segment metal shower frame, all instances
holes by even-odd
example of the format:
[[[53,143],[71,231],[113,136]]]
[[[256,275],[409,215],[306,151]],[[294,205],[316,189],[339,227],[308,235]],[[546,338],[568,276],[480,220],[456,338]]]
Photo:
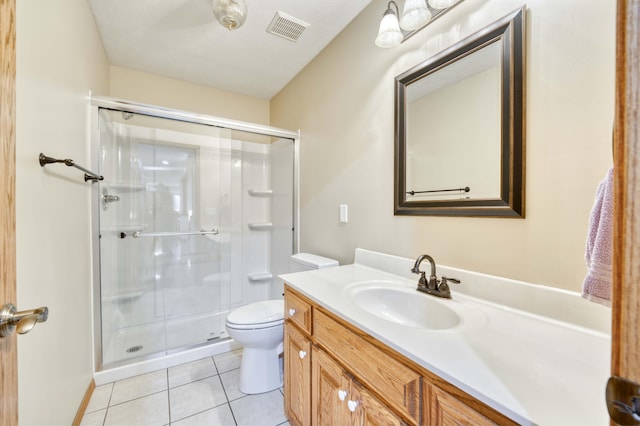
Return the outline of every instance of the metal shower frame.
[[[299,249],[299,161],[300,130],[294,131],[253,123],[162,107],[153,105],[131,102],[115,98],[90,95],[90,107],[91,133],[89,150],[91,165],[95,168],[99,163],[99,112],[100,108],[185,122],[200,124],[266,136],[289,139],[293,141],[294,154],[293,199],[293,237],[292,245],[293,253],[297,253]],[[94,255],[100,252],[99,233],[99,222],[100,202],[99,185],[92,185],[91,208],[91,232],[92,268],[92,300],[99,296],[100,292],[99,284],[100,268],[99,255]],[[94,374],[102,369],[101,326],[100,313],[93,302],[94,370]]]

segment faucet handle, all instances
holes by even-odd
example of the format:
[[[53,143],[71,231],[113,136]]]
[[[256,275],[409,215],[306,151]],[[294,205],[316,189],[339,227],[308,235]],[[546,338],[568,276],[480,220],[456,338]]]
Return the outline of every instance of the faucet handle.
[[[425,274],[425,272],[420,271],[420,277],[418,283],[418,287],[425,288],[426,288],[428,283]]]
[[[450,278],[443,276],[437,288],[438,291],[444,295],[443,297],[451,298],[450,297],[450,289],[448,283],[449,282],[455,283],[456,284],[460,284],[460,279]]]

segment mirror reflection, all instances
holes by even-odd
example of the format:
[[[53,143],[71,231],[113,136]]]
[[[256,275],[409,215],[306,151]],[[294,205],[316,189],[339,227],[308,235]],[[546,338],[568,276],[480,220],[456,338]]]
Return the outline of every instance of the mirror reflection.
[[[496,42],[412,84],[407,87],[406,142],[407,148],[406,175],[407,201],[415,201],[429,199],[469,199],[498,198],[500,194],[500,119],[501,45]]]
[[[523,184],[523,44],[522,11],[518,11],[424,63],[396,77],[396,187],[395,214],[420,214],[524,217]]]

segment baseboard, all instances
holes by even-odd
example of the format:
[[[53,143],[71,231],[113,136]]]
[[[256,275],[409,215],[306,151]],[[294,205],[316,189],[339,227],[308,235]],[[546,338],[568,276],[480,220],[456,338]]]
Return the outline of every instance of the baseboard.
[[[93,392],[96,386],[94,380],[92,379],[78,409],[78,410],[72,424],[74,426],[78,426],[81,424],[82,420],[91,398]]]

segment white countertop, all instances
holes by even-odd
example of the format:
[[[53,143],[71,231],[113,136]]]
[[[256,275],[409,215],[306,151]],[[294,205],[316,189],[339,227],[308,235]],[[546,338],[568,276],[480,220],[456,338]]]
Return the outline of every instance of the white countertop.
[[[293,288],[340,317],[365,331],[405,356],[521,424],[556,425],[604,425],[609,423],[604,397],[604,392],[610,366],[610,337],[606,330],[610,311],[606,308],[590,303],[573,293],[471,272],[438,266],[437,274],[461,279],[464,283],[459,287],[451,284],[453,299],[441,299],[417,291],[414,297],[434,299],[460,313],[463,318],[462,324],[448,330],[427,330],[396,324],[378,317],[355,306],[345,295],[345,288],[363,281],[380,281],[386,284],[415,289],[418,277],[409,273],[412,260],[356,249],[356,262],[352,265],[281,275],[282,279]],[[500,298],[505,287],[509,293],[505,305],[492,301]],[[515,308],[519,304],[529,305],[526,310]],[[423,262],[422,269],[429,268],[428,262]]]

